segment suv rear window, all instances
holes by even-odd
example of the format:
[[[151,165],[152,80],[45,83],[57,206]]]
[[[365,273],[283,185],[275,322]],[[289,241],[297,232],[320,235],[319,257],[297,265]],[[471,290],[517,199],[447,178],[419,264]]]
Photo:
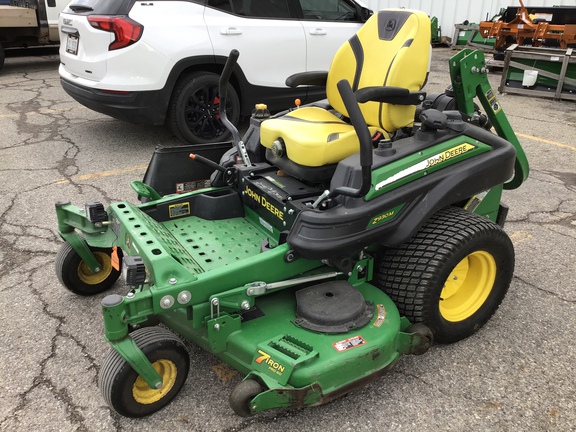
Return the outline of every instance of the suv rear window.
[[[352,5],[343,0],[300,0],[300,4],[304,15],[304,19],[309,19],[327,21],[357,21],[358,19],[356,12],[356,8]]]
[[[131,7],[135,0],[72,0],[64,10],[64,13],[72,13],[90,15],[96,14],[99,15],[127,15]]]
[[[242,16],[262,18],[290,18],[291,16],[287,0],[208,0],[208,6],[238,15]]]

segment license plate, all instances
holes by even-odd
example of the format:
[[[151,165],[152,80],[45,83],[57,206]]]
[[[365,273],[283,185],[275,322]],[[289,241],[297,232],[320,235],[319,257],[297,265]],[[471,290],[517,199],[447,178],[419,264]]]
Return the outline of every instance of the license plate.
[[[79,41],[79,37],[74,35],[68,35],[67,37],[66,48],[66,52],[73,55],[77,55],[78,45]]]

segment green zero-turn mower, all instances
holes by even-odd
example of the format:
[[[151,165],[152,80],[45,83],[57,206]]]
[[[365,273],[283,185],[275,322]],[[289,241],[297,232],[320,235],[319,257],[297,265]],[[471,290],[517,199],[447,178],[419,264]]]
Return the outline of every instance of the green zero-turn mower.
[[[159,193],[149,185],[174,173],[164,167],[146,175],[154,181],[132,183],[143,203],[117,202],[105,209],[100,202],[87,203],[84,209],[62,202],[56,204],[60,236],[66,241],[57,256],[56,272],[63,285],[80,296],[100,293],[111,287],[122,271],[130,290],[125,296],[109,295],[102,300],[105,336],[112,348],[100,370],[99,383],[104,398],[114,410],[125,416],[142,417],[166,406],[184,386],[189,370],[189,354],[178,335],[204,348],[246,376],[229,396],[232,409],[242,417],[277,407],[301,407],[325,403],[381,376],[405,354],[423,354],[433,342],[452,343],[473,334],[495,313],[511,282],[514,264],[513,245],[502,229],[508,209],[501,201],[502,189],[516,189],[529,175],[526,157],[488,81],[482,51],[463,50],[450,59],[451,86],[445,93],[427,96],[422,90],[429,70],[430,21],[425,13],[406,10],[387,10],[376,13],[336,54],[328,72],[308,72],[289,77],[287,85],[325,85],[328,100],[270,116],[263,104],[256,107],[243,141],[226,116],[226,90],[239,53],[233,50],[220,79],[221,120],[233,133],[234,143],[217,164],[199,154],[185,155],[191,170],[179,173],[194,178],[193,166],[203,166],[214,172],[208,186],[187,192],[180,182],[171,194]],[[481,114],[473,98],[477,97],[486,114]]]

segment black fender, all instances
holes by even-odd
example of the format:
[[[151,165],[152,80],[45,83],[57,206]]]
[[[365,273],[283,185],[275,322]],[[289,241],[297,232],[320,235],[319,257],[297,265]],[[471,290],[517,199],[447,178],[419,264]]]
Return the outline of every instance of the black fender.
[[[507,141],[478,127],[467,125],[462,134],[492,146],[491,150],[462,161],[399,187],[370,201],[366,201],[362,198],[343,198],[338,205],[327,210],[306,210],[299,214],[286,240],[298,255],[307,259],[326,259],[339,256],[348,256],[368,246],[377,244],[387,247],[397,247],[412,237],[429,218],[441,209],[462,201],[473,195],[504,183],[513,176],[516,153],[514,147]],[[374,217],[400,205],[405,204],[397,215],[388,222],[371,227],[370,223]],[[348,176],[352,185],[358,183],[360,164],[358,155],[353,155],[345,162],[350,167],[355,167],[358,172]]]

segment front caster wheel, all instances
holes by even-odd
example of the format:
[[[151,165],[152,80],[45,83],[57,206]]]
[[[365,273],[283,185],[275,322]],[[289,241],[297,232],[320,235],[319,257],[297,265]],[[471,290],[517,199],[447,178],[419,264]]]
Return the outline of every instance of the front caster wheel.
[[[100,266],[100,271],[94,274],[80,257],[70,244],[66,242],[62,245],[57,254],[55,264],[55,268],[58,279],[66,288],[75,293],[84,296],[88,296],[98,294],[107,290],[113,285],[120,275],[120,271],[113,268],[111,256],[112,252],[112,248],[101,248],[89,247],[98,262]],[[121,252],[119,249],[118,253],[119,263],[122,259]]]
[[[190,362],[189,355],[184,345],[177,336],[168,330],[158,327],[147,327],[135,331],[129,335],[142,351],[162,378],[163,386],[159,389],[152,389],[115,350],[110,351],[101,369],[99,377],[99,386],[104,398],[111,408],[123,416],[137,418],[152,414],[164,407],[175,398],[183,386],[187,378]]]
[[[412,349],[411,354],[416,355],[421,355],[428,351],[432,345],[434,340],[434,336],[432,330],[424,324],[420,323],[416,323],[408,326],[404,331],[406,333],[415,333],[417,338],[419,339],[419,343]]]
[[[396,249],[386,250],[379,258],[377,284],[393,299],[401,313],[414,323],[422,323],[431,328],[436,342],[452,343],[470,336],[485,324],[499,307],[511,282],[514,266],[514,252],[512,243],[501,227],[485,218],[456,207],[449,207],[440,211],[429,220],[413,238]]]
[[[251,379],[246,379],[238,384],[231,393],[229,401],[231,407],[236,414],[242,417],[247,417],[251,415],[250,406],[251,400],[257,395],[263,391],[263,387],[255,380]]]

